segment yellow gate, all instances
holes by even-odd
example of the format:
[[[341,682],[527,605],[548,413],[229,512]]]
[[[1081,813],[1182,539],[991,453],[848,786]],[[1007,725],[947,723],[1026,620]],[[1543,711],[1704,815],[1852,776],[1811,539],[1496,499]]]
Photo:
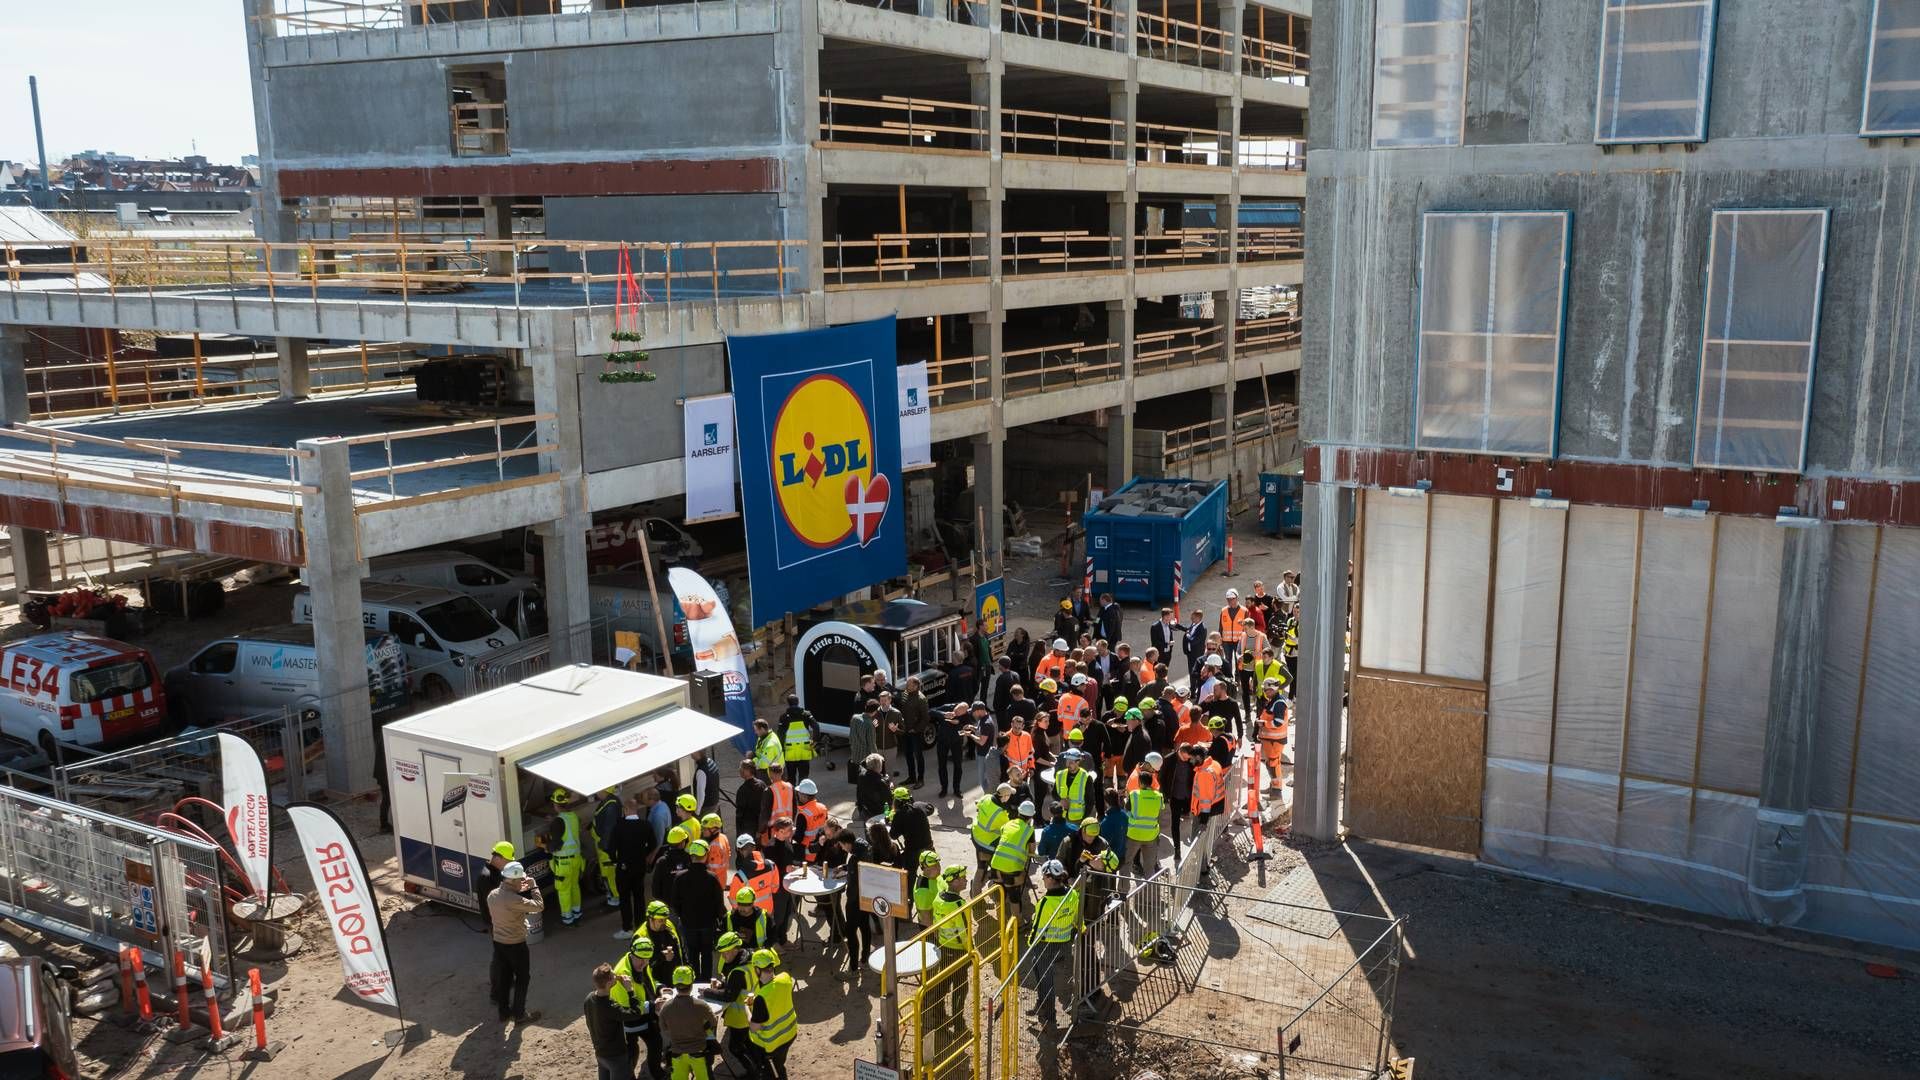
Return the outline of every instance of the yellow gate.
[[[1017,986],[1013,984],[1019,945],[1017,908],[1010,910],[1001,888],[995,884],[953,913],[923,930],[912,942],[930,944],[940,951],[940,962],[933,970],[900,980],[900,1060],[915,1080],[1002,1080],[1015,1076],[1018,1014]]]

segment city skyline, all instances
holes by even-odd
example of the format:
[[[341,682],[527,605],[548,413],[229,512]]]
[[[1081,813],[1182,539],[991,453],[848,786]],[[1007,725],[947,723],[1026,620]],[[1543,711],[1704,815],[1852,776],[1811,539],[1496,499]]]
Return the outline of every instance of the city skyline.
[[[233,164],[256,151],[244,25],[233,0],[175,0],[160,6],[141,0],[92,0],[85,4],[40,9],[11,5],[0,11],[0,39],[9,43],[0,53],[0,159],[37,163],[28,75],[37,75],[48,159],[54,165],[85,149],[119,153],[141,158],[170,159],[198,153],[216,163]]]

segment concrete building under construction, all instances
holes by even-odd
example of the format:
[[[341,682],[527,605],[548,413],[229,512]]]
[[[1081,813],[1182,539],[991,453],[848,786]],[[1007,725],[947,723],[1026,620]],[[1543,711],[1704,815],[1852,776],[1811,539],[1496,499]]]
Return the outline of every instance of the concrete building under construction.
[[[1909,780],[1920,755],[1910,687],[1920,643],[1920,517],[1911,484],[1920,471],[1914,247],[1920,243],[1920,6],[1893,0],[1516,4],[1457,0],[1357,0],[1317,10],[1306,294],[1307,586],[1315,598],[1353,598],[1309,607],[1298,825],[1330,834],[1340,815],[1342,635],[1352,636],[1345,818],[1356,833],[1456,850],[1519,872],[1714,913],[1904,945],[1920,945],[1920,794]]]
[[[113,235],[7,254],[0,299],[0,396],[8,423],[49,420],[59,431],[13,431],[0,458],[0,522],[12,528],[24,585],[45,580],[44,532],[79,534],[297,565],[314,594],[332,786],[360,790],[373,776],[360,667],[360,581],[368,558],[526,526],[540,535],[551,625],[578,628],[588,621],[585,538],[593,513],[674,498],[682,490],[680,401],[727,390],[724,337],[895,315],[901,360],[929,362],[936,463],[986,507],[1150,473],[1247,474],[1290,448],[1299,324],[1310,10],[1304,0],[1016,4],[970,0],[728,0],[673,5],[567,0],[247,0],[247,33],[261,161],[260,241]],[[36,327],[77,331],[107,340],[83,402],[34,369]],[[430,363],[467,373],[461,420],[414,412],[413,368]],[[640,386],[599,382],[616,325],[636,331],[660,381]],[[987,512],[983,550],[999,559],[1003,517]],[[556,659],[580,649],[563,629],[552,642]],[[216,353],[216,338],[274,343]]]

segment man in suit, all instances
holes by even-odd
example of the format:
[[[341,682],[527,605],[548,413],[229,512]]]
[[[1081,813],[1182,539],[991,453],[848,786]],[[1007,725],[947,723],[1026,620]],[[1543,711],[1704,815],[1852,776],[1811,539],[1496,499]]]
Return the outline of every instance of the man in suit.
[[[1163,607],[1160,611],[1160,619],[1150,627],[1150,645],[1157,650],[1162,661],[1170,660],[1173,655],[1173,645],[1176,640],[1183,640],[1184,629],[1177,621],[1176,613],[1170,607]]]
[[[996,659],[996,674],[992,685],[991,706],[995,716],[1004,716],[1011,697],[1012,688],[1017,684],[1018,678],[1013,669],[1012,659],[1004,655]]]
[[[1190,678],[1189,689],[1198,688],[1201,663],[1206,654],[1206,646],[1209,632],[1203,610],[1196,607],[1192,613],[1191,622],[1185,628],[1182,649],[1187,662]]]
[[[1101,595],[1101,606],[1098,617],[1099,637],[1107,641],[1110,646],[1116,646],[1124,639],[1122,629],[1123,611],[1109,592]]]

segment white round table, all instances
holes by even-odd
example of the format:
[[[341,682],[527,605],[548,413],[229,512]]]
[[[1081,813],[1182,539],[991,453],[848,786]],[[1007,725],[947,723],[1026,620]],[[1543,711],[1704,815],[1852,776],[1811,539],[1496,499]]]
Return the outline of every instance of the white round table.
[[[1042,782],[1046,787],[1051,788],[1054,783],[1056,772],[1055,767],[1049,767],[1041,769],[1039,775]]]
[[[705,996],[710,988],[707,984],[701,983],[694,986],[692,990],[693,998],[709,1008],[718,1019],[729,1003],[722,1001],[710,1001]]]
[[[917,975],[938,966],[942,958],[941,950],[936,946],[929,944],[916,945],[912,942],[903,942],[895,945],[895,971],[898,976]],[[873,950],[868,959],[868,967],[875,972],[885,974],[885,948]]]
[[[849,886],[845,879],[830,880],[811,872],[804,872],[790,876],[785,879],[785,888],[794,896],[819,902],[844,893]]]

